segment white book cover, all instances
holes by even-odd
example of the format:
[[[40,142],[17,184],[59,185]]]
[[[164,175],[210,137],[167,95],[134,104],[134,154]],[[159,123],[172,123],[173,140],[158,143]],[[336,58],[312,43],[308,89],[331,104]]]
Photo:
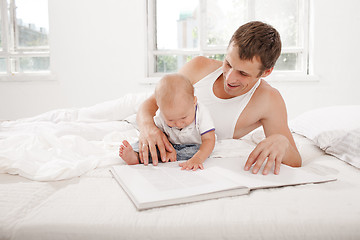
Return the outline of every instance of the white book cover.
[[[286,186],[310,183],[318,183],[336,180],[336,178],[329,176],[323,176],[308,172],[300,168],[294,168],[282,165],[280,174],[278,175],[271,173],[267,175],[257,174],[252,174],[251,172],[237,169],[231,169],[213,165],[202,170],[192,171],[181,170],[178,166],[179,162],[171,162],[169,163],[161,163],[157,166],[150,165],[146,166],[141,164],[137,165],[120,165],[111,167],[111,171],[117,181],[125,191],[136,207],[139,210],[204,200],[232,196],[248,194],[250,190],[254,189]]]

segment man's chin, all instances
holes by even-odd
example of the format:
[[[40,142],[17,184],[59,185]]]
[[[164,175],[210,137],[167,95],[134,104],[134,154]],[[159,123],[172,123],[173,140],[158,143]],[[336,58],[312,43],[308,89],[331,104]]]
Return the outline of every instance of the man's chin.
[[[229,95],[235,97],[233,96],[237,96],[239,95],[241,91],[241,87],[235,87],[237,88],[231,87],[232,88],[225,86],[224,91]]]
[[[228,96],[230,98],[237,96],[236,93],[237,92],[231,91],[230,91],[227,89],[225,89],[225,92]]]

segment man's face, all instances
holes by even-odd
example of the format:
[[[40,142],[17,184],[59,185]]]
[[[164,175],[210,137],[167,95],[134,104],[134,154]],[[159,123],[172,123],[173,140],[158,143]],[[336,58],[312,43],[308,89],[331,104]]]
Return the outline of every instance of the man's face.
[[[231,97],[239,96],[245,93],[251,89],[257,81],[262,75],[260,77],[261,62],[259,58],[255,57],[251,60],[241,60],[238,55],[238,47],[231,44],[228,48],[226,56],[223,63],[224,91]]]

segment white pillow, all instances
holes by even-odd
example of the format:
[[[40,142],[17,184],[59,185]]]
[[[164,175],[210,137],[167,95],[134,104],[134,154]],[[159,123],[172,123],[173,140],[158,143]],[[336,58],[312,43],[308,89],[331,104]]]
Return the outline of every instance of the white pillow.
[[[332,155],[360,169],[360,105],[355,105],[353,106],[337,106],[318,109],[313,110],[300,115],[289,123],[290,129],[294,132],[302,135],[314,141],[316,145],[317,145],[327,153]]]
[[[358,128],[350,131],[340,131],[342,130],[325,132],[319,135],[317,139],[315,139],[315,143],[322,149],[327,153],[332,155],[360,169],[360,128]]]

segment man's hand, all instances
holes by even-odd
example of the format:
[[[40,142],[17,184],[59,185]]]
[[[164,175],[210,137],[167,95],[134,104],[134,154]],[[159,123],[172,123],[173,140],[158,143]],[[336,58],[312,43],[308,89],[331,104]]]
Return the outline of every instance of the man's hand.
[[[290,141],[284,136],[279,134],[275,134],[266,138],[258,144],[254,150],[250,154],[244,168],[247,172],[251,167],[254,163],[255,164],[252,170],[252,173],[257,174],[261,167],[264,163],[267,158],[267,161],[262,173],[265,175],[269,173],[274,164],[275,164],[274,174],[279,174],[280,170],[281,163],[282,163],[285,156],[291,146]]]
[[[143,165],[148,165],[149,161],[149,150],[151,155],[154,167],[158,164],[158,156],[156,146],[158,147],[161,156],[162,162],[166,162],[166,151],[171,152],[175,151],[169,142],[166,135],[158,128],[154,125],[140,131],[139,142],[139,154],[140,162],[145,164]]]
[[[201,169],[203,170],[204,168],[202,163],[204,162],[197,157],[195,156],[185,162],[181,163],[179,163],[179,166],[182,167],[181,170],[192,170],[196,171],[197,169]]]
[[[170,152],[166,151],[166,162],[170,161],[171,162],[176,162],[177,160],[176,150],[174,149],[172,145],[171,144],[172,152]]]

